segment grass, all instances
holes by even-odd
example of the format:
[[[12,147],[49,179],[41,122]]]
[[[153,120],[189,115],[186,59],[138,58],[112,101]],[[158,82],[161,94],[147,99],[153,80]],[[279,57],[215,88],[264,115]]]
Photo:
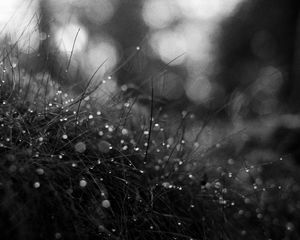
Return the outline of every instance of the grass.
[[[76,95],[64,91],[47,73],[33,74],[23,69],[20,62],[16,67],[10,60],[19,55],[15,49],[1,61],[0,88],[0,218],[1,239],[146,239],[278,239],[299,239],[300,202],[299,197],[299,176],[292,160],[287,157],[278,155],[274,150],[258,145],[248,145],[238,149],[236,141],[242,132],[213,143],[210,147],[202,148],[197,141],[186,141],[184,137],[188,128],[199,121],[190,113],[183,113],[175,130],[170,124],[172,117],[162,113],[150,102],[148,118],[132,110],[137,104],[133,99],[122,96],[114,97],[104,105],[91,96],[94,90],[89,85],[83,95]],[[11,45],[5,47],[11,50]]]

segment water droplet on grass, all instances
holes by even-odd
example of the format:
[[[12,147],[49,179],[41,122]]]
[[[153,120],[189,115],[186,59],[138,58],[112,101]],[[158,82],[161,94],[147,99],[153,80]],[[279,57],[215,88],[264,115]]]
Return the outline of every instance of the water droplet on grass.
[[[37,167],[36,172],[38,175],[43,175],[44,173],[44,169],[40,168],[38,168]]]
[[[83,153],[86,149],[86,144],[82,142],[77,142],[79,143],[76,143],[74,147],[76,152]]]
[[[82,179],[82,181],[81,179],[79,183],[80,187],[82,187],[83,188],[87,186],[87,181],[84,179]]]
[[[122,135],[127,135],[128,134],[128,130],[124,128],[122,130]]]
[[[108,208],[111,206],[111,205],[109,200],[103,200],[101,204],[103,206],[101,207]]]

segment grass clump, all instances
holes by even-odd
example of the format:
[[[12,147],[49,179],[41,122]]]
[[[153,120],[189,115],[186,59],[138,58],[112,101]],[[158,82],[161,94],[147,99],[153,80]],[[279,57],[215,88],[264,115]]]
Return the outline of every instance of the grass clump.
[[[159,174],[152,170],[154,163],[154,150],[148,147],[151,131],[143,124],[133,129],[131,121],[130,102],[120,103],[109,111],[102,106],[93,104],[89,96],[82,95],[73,98],[61,91],[46,73],[33,76],[28,75],[20,68],[11,67],[8,60],[2,66],[0,101],[1,107],[0,129],[1,133],[0,143],[1,159],[0,169],[1,197],[1,227],[3,239],[132,239],[196,238],[203,234],[202,220],[197,217],[204,214],[190,214],[192,209],[189,205],[194,200],[191,192],[161,179]],[[169,147],[164,149],[166,155]],[[188,204],[182,209],[184,203]]]
[[[131,111],[135,106],[135,100],[113,97],[105,106],[92,97],[93,89],[87,89],[82,95],[76,96],[66,92],[45,73],[32,75],[23,70],[20,64],[16,67],[9,62],[11,57],[7,56],[2,62],[1,68],[0,105],[0,215],[1,239],[182,239],[296,239],[300,236],[297,230],[299,217],[299,178],[289,161],[276,161],[281,158],[273,151],[258,147],[248,147],[237,150],[235,140],[229,137],[205,149],[199,148],[199,142],[189,142],[185,140],[185,130],[196,121],[191,113],[182,113],[179,126],[175,132],[169,125],[171,117],[149,105],[150,113],[146,118]]]

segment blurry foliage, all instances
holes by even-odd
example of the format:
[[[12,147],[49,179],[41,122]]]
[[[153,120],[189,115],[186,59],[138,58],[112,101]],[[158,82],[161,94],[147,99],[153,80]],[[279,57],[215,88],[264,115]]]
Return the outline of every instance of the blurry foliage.
[[[96,60],[102,55],[118,61],[104,64],[108,66],[99,78],[106,74],[114,75],[114,79],[120,86],[126,84],[129,91],[138,89],[140,96],[150,94],[151,79],[161,88],[155,89],[156,97],[164,102],[163,106],[174,103],[174,100],[179,100],[180,104],[173,104],[173,108],[193,107],[201,112],[223,110],[218,112],[231,116],[231,106],[242,93],[246,99],[242,111],[250,111],[241,115],[242,118],[271,114],[283,111],[282,106],[295,110],[298,105],[297,89],[298,83],[298,50],[297,40],[299,33],[298,17],[299,13],[299,3],[295,0],[257,1],[233,2],[222,8],[222,3],[203,4],[192,1],[184,4],[180,0],[173,2],[165,1],[112,1],[92,1],[88,4],[77,1],[60,3],[45,0],[40,3],[41,9],[40,31],[54,36],[58,29],[68,24],[76,24],[77,28],[87,32],[78,35],[86,34],[88,47],[80,50],[81,54],[78,61],[74,50],[71,66],[68,73],[63,73],[67,60],[58,59],[54,37],[47,38],[40,46],[40,54],[46,58],[51,57],[51,52],[54,51],[50,74],[59,75],[63,84],[69,85],[76,82],[96,68],[106,57],[100,57],[101,61]],[[98,51],[92,43],[100,43],[107,41],[117,51],[109,56],[99,48],[99,56],[95,55],[85,64],[83,58],[91,51]],[[200,8],[199,13],[193,10],[186,14],[187,9],[191,10],[192,6]],[[275,89],[272,94],[258,93],[258,88],[265,92]],[[69,41],[75,41],[76,26]],[[74,46],[80,45],[77,38]],[[99,7],[98,15],[94,12]],[[100,13],[108,8],[107,13]],[[97,20],[97,15],[104,17]],[[262,105],[261,109],[256,107]]]

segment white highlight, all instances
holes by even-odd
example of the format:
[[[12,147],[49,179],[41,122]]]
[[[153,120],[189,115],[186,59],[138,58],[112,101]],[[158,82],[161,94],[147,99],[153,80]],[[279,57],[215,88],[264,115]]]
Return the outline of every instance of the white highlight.
[[[55,41],[60,51],[68,53],[71,53],[74,44],[74,53],[82,51],[86,46],[87,44],[88,39],[88,35],[84,27],[78,24],[74,23],[70,23],[70,24],[61,27],[55,31]],[[78,32],[77,39],[76,37],[77,31]]]
[[[40,37],[38,30],[38,18],[39,18],[37,10],[39,1],[37,0],[30,1],[28,0],[0,0],[0,33],[2,38],[6,34],[9,38],[12,44],[14,44],[17,42],[18,48],[29,53],[36,51],[39,46]]]
[[[150,40],[150,44],[153,50],[165,63],[169,63],[171,65],[178,65],[183,63],[185,59],[184,53],[185,54],[187,50],[186,42],[184,38],[179,32],[174,31],[170,31],[164,30],[166,31],[159,31],[153,34],[152,38]]]
[[[178,9],[175,4],[171,1],[167,0],[149,0],[151,1],[146,1],[143,7],[142,14],[144,20],[146,24],[152,28],[162,28],[166,27],[173,21],[178,17]]]
[[[189,1],[183,0],[176,0],[177,3],[181,9],[184,15],[189,18],[195,18],[201,20],[213,20],[220,19],[231,13],[235,8],[235,7],[238,3],[242,1],[243,0],[225,0],[227,1],[221,0],[187,0]]]

